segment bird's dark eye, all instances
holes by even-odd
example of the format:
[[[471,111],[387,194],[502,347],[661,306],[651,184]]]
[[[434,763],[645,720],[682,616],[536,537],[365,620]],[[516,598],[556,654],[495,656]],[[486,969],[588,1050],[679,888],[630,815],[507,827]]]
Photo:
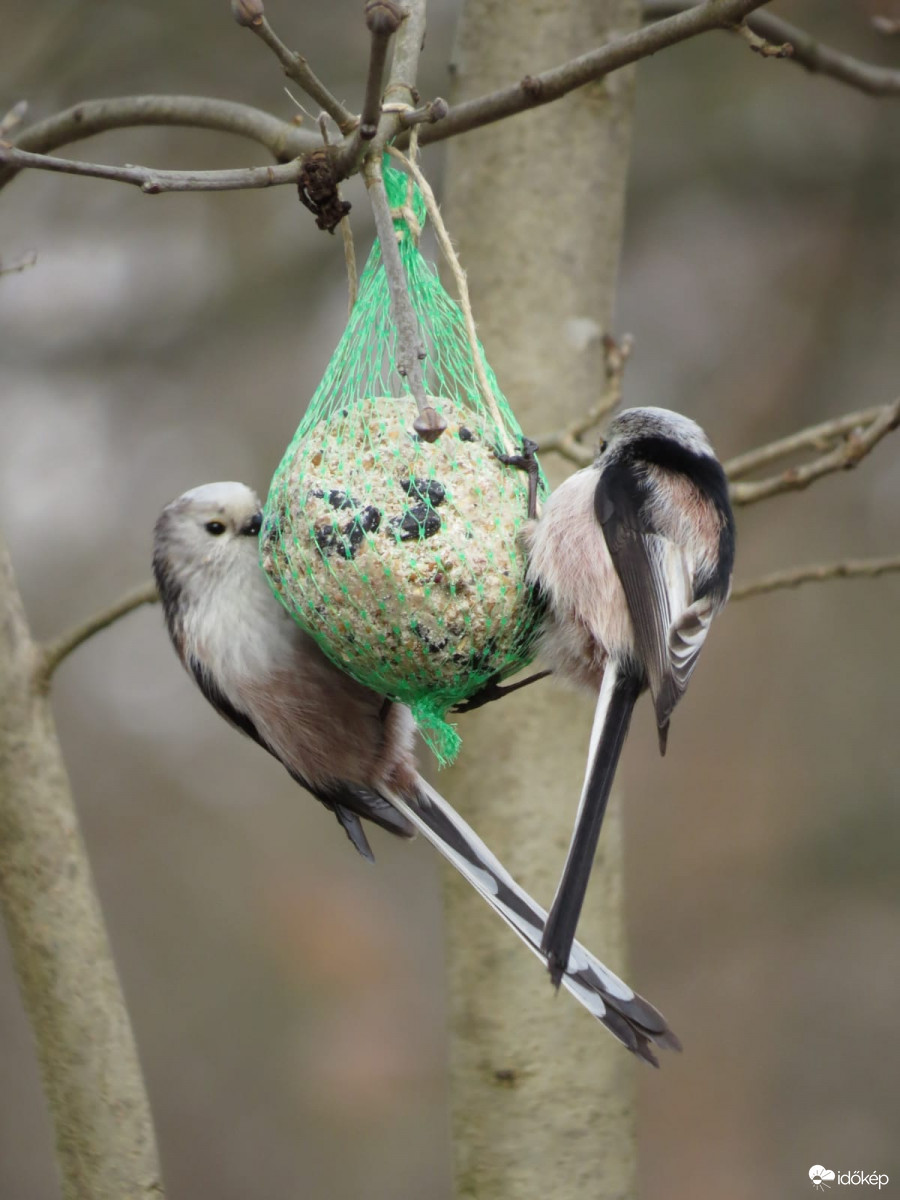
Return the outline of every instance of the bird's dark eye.
[[[262,513],[255,513],[249,520],[240,530],[242,535],[255,537],[259,535],[262,522]]]
[[[608,444],[606,440],[601,439],[598,446],[597,453],[599,455],[605,452]]]
[[[225,525],[218,521],[210,521],[205,524],[206,531],[213,536],[217,537],[221,535],[225,532]]]

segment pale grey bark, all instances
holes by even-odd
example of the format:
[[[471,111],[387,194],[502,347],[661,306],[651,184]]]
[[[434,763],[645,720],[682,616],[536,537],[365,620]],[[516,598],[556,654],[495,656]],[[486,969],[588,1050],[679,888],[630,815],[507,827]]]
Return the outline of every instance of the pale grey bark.
[[[610,329],[621,241],[634,79],[628,69],[554,104],[453,141],[448,151],[446,216],[468,274],[473,306],[489,359],[527,434],[562,425],[586,409],[604,383],[601,334]],[[548,976],[448,871],[445,892],[448,935],[453,1129],[457,1195],[485,1200],[586,1197],[598,1200],[634,1195],[634,1063],[630,1055],[563,994],[554,999]],[[590,702],[544,682],[464,720],[462,760],[440,780],[443,789],[534,895],[549,906],[568,843],[581,784],[590,722]],[[585,0],[560,6],[540,0],[468,0],[456,49],[457,102],[559,61],[637,25],[640,13],[634,0]],[[580,939],[615,969],[624,967],[621,805],[614,797],[579,932]]]
[[[45,1092],[54,1126],[58,1162],[65,1200],[130,1200],[163,1194],[152,1123],[131,1027],[97,900],[46,693],[43,657],[31,639],[6,548],[0,537],[0,901],[24,1003],[36,1041]]]

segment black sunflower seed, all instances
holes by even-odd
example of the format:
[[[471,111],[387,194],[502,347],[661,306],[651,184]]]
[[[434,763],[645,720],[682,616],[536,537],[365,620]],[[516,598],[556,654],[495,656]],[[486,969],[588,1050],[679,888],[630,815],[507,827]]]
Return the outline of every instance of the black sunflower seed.
[[[441,529],[441,518],[425,504],[420,504],[412,508],[402,515],[391,518],[389,523],[398,540],[405,541],[433,536]]]
[[[440,482],[435,479],[417,477],[401,482],[401,486],[410,498],[426,502],[435,508],[445,501],[446,495],[446,489]]]

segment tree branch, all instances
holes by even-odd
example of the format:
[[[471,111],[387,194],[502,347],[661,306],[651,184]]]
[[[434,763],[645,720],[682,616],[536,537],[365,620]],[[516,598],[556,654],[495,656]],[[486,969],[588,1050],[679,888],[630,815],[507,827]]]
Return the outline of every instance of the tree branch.
[[[749,583],[733,588],[731,600],[740,600],[781,589],[794,588],[808,582],[817,582],[848,578],[873,578],[886,574],[900,571],[900,556],[863,560],[850,560],[828,564],[811,565],[775,572]]]
[[[367,0],[365,11],[366,24],[371,36],[369,62],[363,107],[360,123],[360,133],[363,140],[370,140],[375,137],[381,116],[382,88],[384,69],[390,40],[399,28],[405,13],[393,0]]]
[[[713,29],[731,28],[768,0],[706,0],[704,2],[617,39],[561,65],[491,93],[451,107],[446,117],[434,126],[423,126],[420,136],[421,145],[441,140],[533,108],[550,103],[571,91],[604,77],[614,71],[675,44]]]
[[[391,316],[397,331],[397,370],[407,381],[419,411],[413,427],[422,439],[433,443],[446,428],[446,422],[427,401],[422,364],[425,352],[418,321],[409,296],[407,280],[400,255],[392,216],[382,176],[381,157],[385,148],[400,129],[400,110],[405,106],[412,107],[417,95],[415,88],[419,56],[425,29],[425,0],[411,0],[399,31],[388,85],[385,94],[400,93],[401,99],[388,111],[382,111],[374,138],[361,144],[369,146],[363,165],[363,173],[373,213],[390,295]]]
[[[28,152],[0,142],[0,166],[12,167],[16,170],[30,168],[122,182],[138,186],[145,194],[159,194],[165,192],[246,190],[297,182],[302,169],[302,159],[275,165],[214,171],[171,171],[132,165],[120,167],[91,163]]]
[[[248,138],[264,146],[278,162],[288,162],[319,147],[318,135],[250,106],[202,97],[148,95],[85,101],[25,129],[12,141],[17,149],[42,154],[108,130],[137,126],[180,126],[220,131]],[[0,168],[0,189],[18,172],[15,167]]]
[[[900,96],[900,71],[890,69],[866,62],[828,47],[800,28],[772,14],[760,12],[746,18],[745,23],[751,31],[770,44],[790,44],[793,53],[783,56],[809,72],[825,75],[872,96]],[[654,20],[685,11],[689,6],[686,0],[643,0],[644,19]]]
[[[789,436],[726,461],[723,466],[731,484],[730,491],[732,502],[737,506],[751,504],[785,492],[801,490],[826,475],[853,468],[868,455],[881,440],[900,425],[900,400],[893,403],[849,414],[809,427]],[[580,442],[581,436],[617,405],[620,399],[621,376],[611,375],[607,365],[607,391],[585,415],[559,431],[547,435],[539,441],[539,447],[544,453],[555,452],[579,467],[588,466],[595,458],[595,449]],[[758,481],[743,481],[743,476],[806,450],[824,451],[810,462],[791,466],[778,474]]]
[[[37,1045],[44,1089],[55,1131],[56,1153],[65,1200],[159,1199],[163,1193],[151,1118],[131,1028],[83,844],[47,697],[35,689],[36,648],[32,643],[9,558],[0,537],[0,900],[23,1002]]]
[[[894,405],[883,405],[841,416],[803,430],[733,458],[724,463],[724,469],[731,480],[737,480],[754,471],[807,449],[823,451],[831,448],[835,442],[854,430],[869,425],[880,416],[894,409]]]
[[[864,62],[826,47],[804,31],[768,13],[753,13],[767,0],[711,0],[688,6],[680,0],[644,0],[644,12],[654,23],[562,65],[492,93],[455,106],[439,118],[444,106],[430,112],[435,122],[421,128],[421,144],[441,140],[551,102],[573,90],[662,49],[714,29],[732,29],[744,22],[759,36],[773,42],[790,42],[793,52],[790,59],[811,72],[824,74],[874,96],[900,95],[900,72]],[[85,101],[24,130],[14,142],[19,149],[41,154],[107,130],[140,125],[172,125],[219,130],[250,138],[265,146],[279,162],[287,162],[318,147],[316,135],[250,106],[210,98],[183,96],[137,96]],[[290,76],[326,109],[348,136],[336,153],[336,170],[340,179],[357,171],[363,154],[356,118],[327,91],[301,56],[285,48],[262,16],[259,26],[249,19],[246,23],[273,48]],[[405,83],[406,67],[419,55],[397,49],[393,87],[413,93],[415,69]],[[381,122],[392,121],[391,139],[414,117],[385,110]],[[421,0],[415,0],[405,23],[423,31],[425,23],[417,18]],[[0,171],[0,189],[8,183],[19,168],[8,166]],[[396,144],[406,145],[408,132]]]
[[[373,212],[384,267],[389,287],[391,317],[397,333],[397,371],[408,383],[416,403],[418,414],[414,423],[414,430],[426,441],[435,441],[446,428],[446,422],[428,402],[425,390],[422,363],[425,357],[425,349],[416,315],[408,293],[408,285],[397,243],[392,215],[383,180],[380,160],[376,155],[368,155],[364,168],[364,176]]]
[[[40,649],[36,674],[37,686],[42,693],[48,689],[52,675],[61,662],[89,638],[143,605],[157,603],[159,597],[155,583],[147,583],[128,594],[114,604]]]
[[[900,425],[900,399],[892,404],[870,411],[873,415],[869,422],[848,424],[848,418],[842,418],[809,429],[735,460],[745,474],[754,455],[758,462],[772,461],[805,445],[816,445],[827,439],[838,441],[834,447],[810,463],[790,467],[780,474],[760,481],[732,483],[731,498],[735,505],[751,504],[788,491],[802,490],[815,481],[829,474],[854,468],[889,433]],[[724,465],[728,474],[733,468],[733,462]]]
[[[254,32],[275,54],[284,69],[285,75],[296,83],[332,118],[345,135],[359,124],[359,118],[337,99],[311,69],[305,57],[289,49],[277,35],[264,15],[260,13],[258,17],[248,21],[238,20]]]
[[[596,447],[585,445],[581,440],[584,434],[597,427],[603,419],[621,403],[624,372],[633,347],[633,338],[626,334],[619,340],[608,334],[603,336],[604,364],[606,385],[597,399],[582,416],[571,422],[561,430],[546,435],[538,440],[539,451],[546,453],[555,452],[580,466],[588,466],[596,458]]]

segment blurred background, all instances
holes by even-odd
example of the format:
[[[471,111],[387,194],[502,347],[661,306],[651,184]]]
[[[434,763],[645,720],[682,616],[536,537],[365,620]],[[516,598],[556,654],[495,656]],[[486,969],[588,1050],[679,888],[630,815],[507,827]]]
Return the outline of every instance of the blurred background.
[[[377,870],[354,856],[332,818],[250,742],[235,736],[201,699],[171,653],[157,609],[135,613],[79,650],[60,670],[53,695],[60,733],[149,1082],[170,1197],[227,1200],[448,1200],[450,1194],[439,875],[435,854],[373,834]],[[650,722],[639,718],[624,757],[632,982],[665,1010],[687,1052],[640,1076],[640,1189],[646,1200],[784,1198],[809,1194],[809,1167],[887,1172],[900,1187],[900,968],[898,691],[900,578],[833,583],[735,603],[719,622],[661,764]],[[35,172],[20,176],[0,197],[0,254],[6,263],[34,249],[37,266],[0,280],[0,506],[32,626],[39,636],[53,636],[148,578],[152,525],[162,504],[192,485],[214,479],[243,479],[263,492],[340,335],[347,298],[340,240],[320,233],[291,190],[149,197],[122,185]],[[668,405],[699,419],[724,458],[832,415],[893,400],[900,388],[900,107],[751,54],[738,39],[715,33],[641,63],[617,331],[636,335],[625,400]],[[82,0],[1,1],[0,113],[24,96],[35,120],[85,98],[149,92],[202,93],[255,104],[289,119],[296,111],[269,52],[230,20],[227,4]],[[738,580],[799,563],[895,553],[900,543],[900,441],[887,439],[857,471],[739,512]],[[0,940],[0,1198],[54,1200],[57,1194],[46,1109],[6,947]],[[359,4],[269,2],[271,21],[352,107],[359,105],[366,45]],[[102,135],[74,153],[100,161],[208,169],[268,161],[253,144],[205,132],[140,129]],[[900,68],[900,44],[871,28],[872,11],[900,16],[892,2],[785,0],[772,8],[847,51]],[[458,2],[432,0],[421,92],[446,95]],[[360,258],[372,240],[368,211],[358,183],[348,186]],[[553,1020],[552,998],[535,968],[535,1020]],[[425,164],[439,185],[443,154],[435,148]],[[585,1014],[585,1053],[599,1034]]]

